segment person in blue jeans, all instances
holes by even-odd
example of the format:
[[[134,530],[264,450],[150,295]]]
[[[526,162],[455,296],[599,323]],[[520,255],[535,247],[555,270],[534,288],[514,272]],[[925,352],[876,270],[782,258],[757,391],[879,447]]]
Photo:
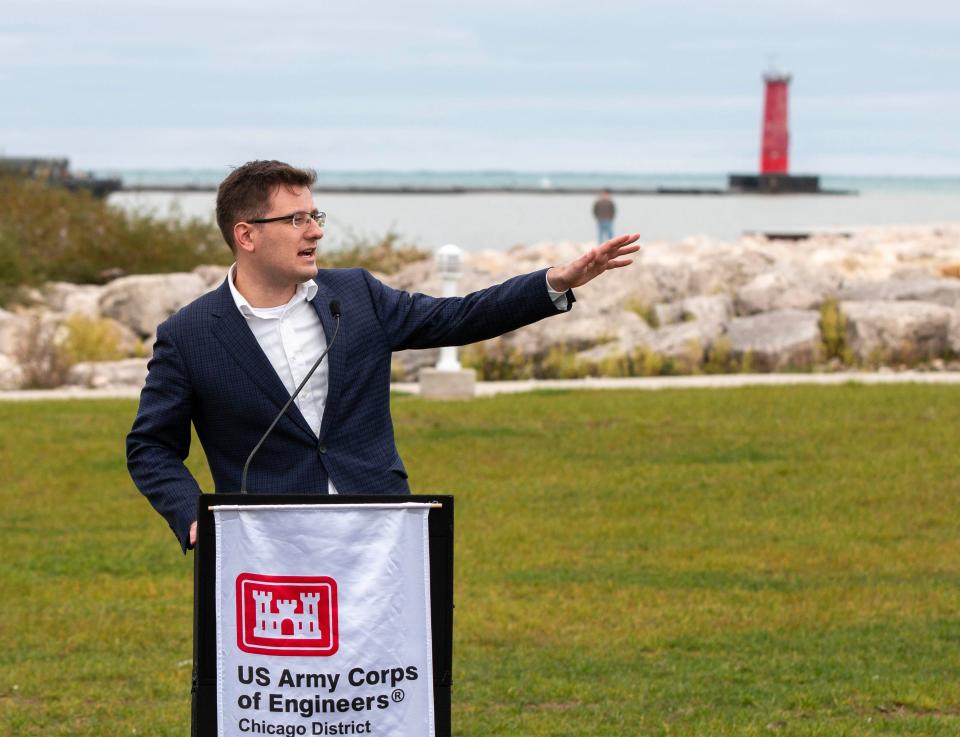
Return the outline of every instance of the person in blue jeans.
[[[609,190],[604,190],[599,197],[594,203],[593,208],[593,212],[594,216],[597,221],[598,233],[597,243],[602,243],[613,238],[613,223],[615,215],[615,206],[610,196]]]

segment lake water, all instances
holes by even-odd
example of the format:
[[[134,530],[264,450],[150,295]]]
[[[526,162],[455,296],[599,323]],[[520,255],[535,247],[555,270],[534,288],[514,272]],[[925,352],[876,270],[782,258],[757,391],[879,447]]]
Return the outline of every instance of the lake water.
[[[960,222],[960,178],[824,178],[824,187],[860,189],[860,195],[813,195],[771,196],[735,195],[616,195],[616,232],[641,232],[643,240],[677,240],[700,234],[723,240],[735,239],[747,231],[841,229],[862,226]],[[429,248],[452,242],[469,251],[489,249],[503,250],[517,244],[569,240],[586,243],[596,236],[591,210],[593,195],[542,193],[378,194],[316,193],[316,206],[328,213],[326,240],[333,247],[353,236],[374,238],[394,229],[405,241]],[[161,215],[213,219],[215,192],[172,193],[148,191],[114,193],[109,201],[122,208]],[[445,179],[426,173],[390,178],[368,174],[362,181],[341,176],[337,184],[401,184],[410,183],[432,185],[503,185],[506,174],[447,175]],[[634,177],[619,182],[614,175],[577,175],[579,179],[565,179],[555,174],[540,185],[585,186],[584,177],[594,177],[610,186],[723,186],[722,177]],[[530,185],[516,176],[506,184]],[[206,183],[208,179],[192,179],[192,183]]]

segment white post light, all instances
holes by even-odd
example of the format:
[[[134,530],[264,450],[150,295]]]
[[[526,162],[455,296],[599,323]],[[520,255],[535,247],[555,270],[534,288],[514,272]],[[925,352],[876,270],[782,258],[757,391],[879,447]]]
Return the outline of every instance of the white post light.
[[[430,399],[468,399],[474,396],[476,379],[475,370],[462,368],[457,356],[457,346],[442,347],[439,360],[434,368],[424,367],[419,372],[420,397]],[[447,297],[455,297],[458,293],[458,282],[462,275],[463,265],[463,251],[455,245],[447,244],[436,250],[436,263],[438,272],[442,282],[442,296]]]
[[[462,275],[462,250],[454,244],[448,244],[439,248],[436,253],[437,268],[442,281],[442,297],[456,297],[458,282]],[[456,346],[441,347],[439,360],[436,366],[437,371],[461,371],[461,365],[458,359],[458,350]]]

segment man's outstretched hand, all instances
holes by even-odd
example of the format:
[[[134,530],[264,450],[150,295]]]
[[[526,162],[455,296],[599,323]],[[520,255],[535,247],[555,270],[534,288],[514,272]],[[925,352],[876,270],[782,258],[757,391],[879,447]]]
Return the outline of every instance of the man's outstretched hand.
[[[191,525],[189,532],[189,546],[192,547],[196,544],[197,532],[197,521],[194,521]]]
[[[640,245],[633,245],[640,238],[640,234],[624,234],[603,243],[563,266],[550,268],[547,273],[547,279],[551,287],[557,292],[565,292],[569,289],[581,286],[608,270],[630,265],[634,260],[622,257],[639,251]]]

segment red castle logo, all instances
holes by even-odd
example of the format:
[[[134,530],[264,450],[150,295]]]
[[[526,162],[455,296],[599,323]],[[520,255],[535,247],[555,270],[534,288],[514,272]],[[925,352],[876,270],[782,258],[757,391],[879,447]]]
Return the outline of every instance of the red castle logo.
[[[339,643],[336,581],[329,577],[297,576],[270,576],[243,572],[236,579],[237,624],[237,643],[240,650],[247,653],[270,655],[329,656],[337,652]]]

